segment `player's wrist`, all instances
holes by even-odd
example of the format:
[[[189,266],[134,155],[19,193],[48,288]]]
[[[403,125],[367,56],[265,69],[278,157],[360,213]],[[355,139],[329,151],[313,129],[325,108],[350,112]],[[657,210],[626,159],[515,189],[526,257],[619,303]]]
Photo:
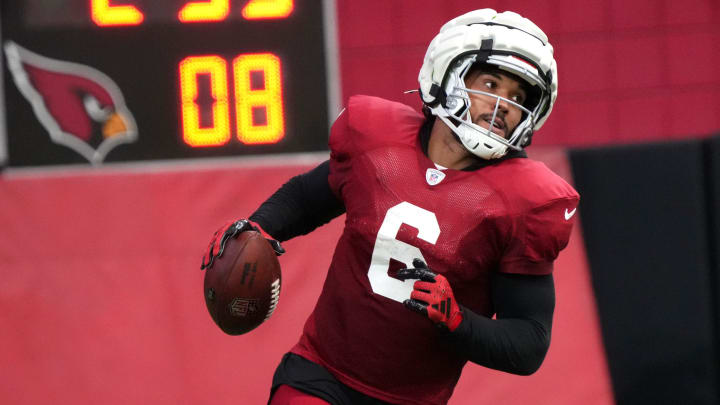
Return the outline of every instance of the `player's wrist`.
[[[250,219],[246,219],[254,229],[258,231],[261,235],[267,239],[274,239],[271,235],[267,233],[259,223]]]
[[[451,318],[450,318],[446,324],[449,331],[453,332],[459,327],[463,320],[464,319],[463,314],[461,309],[458,309],[455,315]]]
[[[247,219],[248,223],[268,241],[272,247],[278,257],[279,256],[286,252],[285,251],[280,242],[271,235],[265,231],[261,225],[257,222]]]

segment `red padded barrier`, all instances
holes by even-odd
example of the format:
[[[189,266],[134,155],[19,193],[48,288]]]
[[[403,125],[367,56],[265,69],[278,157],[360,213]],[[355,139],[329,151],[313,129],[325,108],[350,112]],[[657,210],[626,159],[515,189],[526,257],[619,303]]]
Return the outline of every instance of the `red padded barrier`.
[[[614,65],[609,63],[614,51],[614,42],[607,38],[598,38],[593,40],[581,41],[561,41],[555,45],[557,50],[556,55],[558,66],[562,68],[560,81],[558,104],[566,102],[564,92],[608,92],[615,88],[614,79]],[[583,75],[570,73],[583,71]]]
[[[715,78],[717,74],[717,66],[720,61],[720,28],[714,32],[708,32],[690,33],[678,35],[668,35],[666,47],[671,50],[672,56],[666,62],[671,85],[686,86],[690,88],[701,88],[706,84],[719,83]],[[699,57],[703,57],[703,63],[696,63]],[[716,101],[715,107],[719,106]]]
[[[272,374],[282,354],[295,343],[320,291],[343,220],[339,219],[309,235],[284,243],[288,253],[281,257],[283,284],[278,309],[267,323],[245,336],[225,336],[207,315],[202,295],[201,255],[213,231],[227,219],[245,216],[282,183],[310,166],[242,166],[213,167],[186,167],[174,170],[108,169],[51,175],[13,174],[0,178],[0,278],[0,315],[1,403],[45,404],[90,404],[101,400],[104,404],[153,403],[202,404],[264,404],[268,396]],[[609,404],[613,402],[579,228],[560,258],[556,269],[557,305],[551,350],[541,370],[531,377],[513,376],[469,364],[450,403],[456,405],[483,403],[524,404]],[[569,176],[564,152],[537,150],[534,154],[564,176]]]
[[[638,1],[634,2],[629,2],[622,0],[606,0],[605,5],[610,10],[610,21],[612,25],[607,28],[627,29],[655,27],[662,24],[665,8],[659,1],[651,2]],[[576,17],[582,18],[579,14]]]
[[[667,79],[666,68],[663,58],[667,54],[665,37],[657,36],[648,37],[640,36],[632,36],[612,41],[613,57],[610,62],[614,72],[614,80],[612,84],[614,89],[633,90],[644,88],[662,88]]]
[[[715,72],[720,60],[720,25],[713,22],[720,20],[720,2],[707,0],[634,2],[611,0],[588,2],[565,0],[546,2],[531,0],[490,0],[480,3],[456,0],[439,2],[435,0],[391,1],[374,0],[369,2],[337,1],[339,44],[343,100],[355,94],[369,94],[407,103],[420,109],[419,97],[407,98],[402,91],[418,88],[417,77],[427,45],[445,21],[476,8],[487,7],[500,11],[511,10],[531,19],[547,33],[554,47],[558,63],[559,93],[556,108],[541,133],[534,141],[536,145],[586,146],[697,137],[715,133],[719,130],[718,115],[720,100],[716,97],[703,97],[703,106],[685,105],[685,94],[703,92],[716,95],[720,88],[720,77]],[[663,98],[665,105],[662,122],[658,124],[656,103],[636,103],[645,98]],[[618,117],[620,110],[632,106],[634,110],[624,111],[625,117]],[[579,131],[579,123],[588,128]],[[685,111],[698,108],[696,113]]]
[[[709,1],[700,1],[678,2],[671,0],[665,0],[664,5],[666,12],[665,22],[669,24],[687,24],[710,23],[714,23],[713,12],[717,10],[716,3]]]
[[[572,33],[597,32],[607,29],[610,11],[608,10],[607,3],[602,1],[583,2],[579,2],[575,0],[554,0],[552,4],[556,7],[551,16],[543,21],[535,21],[535,12],[533,12],[533,21],[541,27],[549,26],[554,26],[558,32],[567,33]],[[524,3],[519,5],[518,12],[523,13],[526,9]],[[537,2],[536,3],[547,8],[547,3]]]

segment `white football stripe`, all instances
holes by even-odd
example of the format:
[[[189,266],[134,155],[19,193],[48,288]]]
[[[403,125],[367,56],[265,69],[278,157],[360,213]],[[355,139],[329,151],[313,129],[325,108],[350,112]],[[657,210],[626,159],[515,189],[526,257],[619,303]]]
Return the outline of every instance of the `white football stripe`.
[[[271,286],[271,301],[265,320],[269,319],[273,313],[276,308],[279,301],[280,293],[280,279],[276,279]]]

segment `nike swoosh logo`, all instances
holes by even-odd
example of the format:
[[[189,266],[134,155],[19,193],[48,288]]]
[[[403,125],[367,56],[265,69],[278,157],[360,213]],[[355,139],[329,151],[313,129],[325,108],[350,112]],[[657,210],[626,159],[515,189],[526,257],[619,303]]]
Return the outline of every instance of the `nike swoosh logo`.
[[[566,209],[565,210],[564,217],[565,215],[565,220],[569,220],[575,213],[577,209],[577,207],[571,211],[567,212],[569,211]]]

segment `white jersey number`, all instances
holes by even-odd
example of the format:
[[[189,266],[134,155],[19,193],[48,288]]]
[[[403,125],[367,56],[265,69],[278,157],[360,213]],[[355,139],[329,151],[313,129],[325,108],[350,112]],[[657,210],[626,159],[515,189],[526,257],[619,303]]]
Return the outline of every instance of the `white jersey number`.
[[[434,213],[407,202],[402,202],[388,210],[376,238],[370,265],[368,272],[368,276],[373,292],[394,300],[400,302],[410,298],[415,280],[409,280],[403,281],[390,277],[388,273],[391,258],[399,261],[411,268],[414,257],[425,260],[419,248],[398,240],[396,238],[402,224],[406,224],[419,230],[417,237],[435,245],[440,233],[439,224]]]

